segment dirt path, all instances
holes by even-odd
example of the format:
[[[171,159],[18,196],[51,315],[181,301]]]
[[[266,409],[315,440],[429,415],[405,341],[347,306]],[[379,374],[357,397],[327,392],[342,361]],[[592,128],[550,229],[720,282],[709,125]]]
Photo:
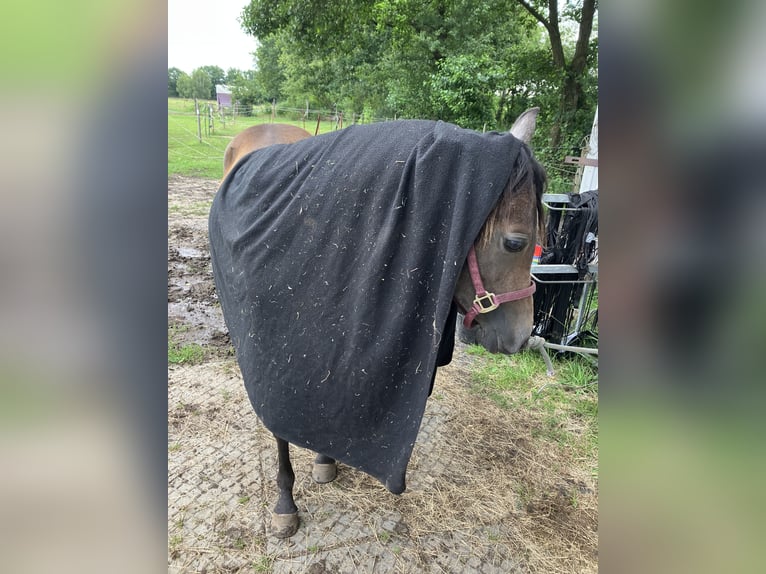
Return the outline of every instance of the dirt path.
[[[533,438],[538,421],[521,410],[503,410],[471,391],[471,358],[458,345],[453,363],[439,372],[409,467],[407,491],[399,497],[390,494],[376,480],[341,464],[336,482],[317,486],[310,477],[313,453],[292,447],[296,475],[295,496],[301,519],[300,531],[288,541],[268,536],[269,510],[276,499],[276,455],[274,441],[252,411],[231,348],[213,286],[207,242],[207,212],[218,182],[172,176],[169,180],[168,308],[169,336],[180,345],[197,343],[207,351],[202,363],[168,366],[168,572],[381,573],[453,572],[457,573],[596,572],[597,555],[596,482],[568,452]]]

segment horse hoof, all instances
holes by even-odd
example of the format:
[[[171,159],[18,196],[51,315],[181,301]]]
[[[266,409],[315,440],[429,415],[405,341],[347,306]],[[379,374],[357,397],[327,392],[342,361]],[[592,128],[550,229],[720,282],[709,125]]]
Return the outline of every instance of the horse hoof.
[[[299,518],[297,513],[287,514],[280,514],[272,513],[271,530],[271,535],[277,538],[282,539],[291,537],[297,532],[299,525]]]
[[[315,463],[312,472],[312,477],[315,482],[321,484],[332,482],[337,477],[337,467],[336,463],[320,464],[322,463]]]

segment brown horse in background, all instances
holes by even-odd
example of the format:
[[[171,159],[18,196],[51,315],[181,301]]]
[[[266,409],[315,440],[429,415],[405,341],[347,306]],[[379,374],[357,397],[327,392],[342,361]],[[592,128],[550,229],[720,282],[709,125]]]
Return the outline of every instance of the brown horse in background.
[[[225,150],[223,178],[225,178],[233,166],[241,159],[250,152],[275,144],[293,143],[311,136],[309,132],[299,127],[288,124],[262,124],[249,127],[234,137]]]

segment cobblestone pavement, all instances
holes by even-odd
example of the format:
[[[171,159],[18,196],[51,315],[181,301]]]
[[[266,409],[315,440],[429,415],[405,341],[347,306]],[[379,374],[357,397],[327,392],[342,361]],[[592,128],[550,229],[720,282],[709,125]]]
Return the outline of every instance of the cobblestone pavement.
[[[170,572],[265,572],[284,573],[429,572],[504,573],[528,571],[509,549],[497,543],[506,524],[486,525],[456,531],[424,533],[412,538],[407,517],[397,510],[398,502],[428,489],[457,488],[459,481],[448,477],[447,461],[440,459],[438,444],[442,437],[444,421],[450,416],[450,408],[437,398],[429,401],[408,474],[408,489],[400,498],[390,494],[374,480],[353,469],[340,465],[338,480],[326,485],[315,485],[310,476],[313,453],[291,447],[296,475],[295,493],[301,520],[299,532],[289,540],[279,540],[269,536],[270,507],[276,499],[276,452],[274,440],[254,415],[234,361],[223,361],[188,367],[172,367],[169,374],[168,496]],[[364,515],[343,502],[370,493],[374,497],[388,499],[384,505]]]

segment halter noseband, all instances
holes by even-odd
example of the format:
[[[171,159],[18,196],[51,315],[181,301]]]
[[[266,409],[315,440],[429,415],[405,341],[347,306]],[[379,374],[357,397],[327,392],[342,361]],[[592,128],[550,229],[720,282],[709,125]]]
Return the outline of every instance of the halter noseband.
[[[473,322],[476,316],[481,313],[488,313],[498,308],[500,304],[507,302],[518,300],[531,296],[536,291],[536,285],[533,280],[528,287],[518,290],[498,295],[486,291],[482,283],[475,251],[472,245],[468,255],[468,261],[469,271],[476,295],[472,306],[465,315],[463,325],[467,328],[471,328]]]

